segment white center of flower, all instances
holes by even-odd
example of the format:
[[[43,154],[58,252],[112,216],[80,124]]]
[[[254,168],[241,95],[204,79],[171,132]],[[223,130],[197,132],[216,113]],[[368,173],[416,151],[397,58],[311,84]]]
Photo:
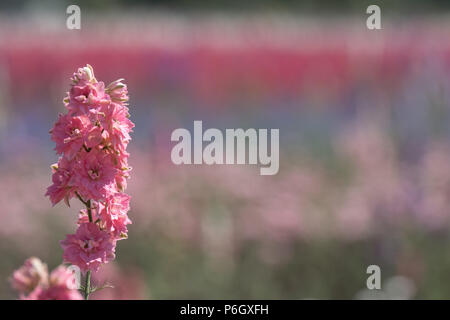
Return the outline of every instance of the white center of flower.
[[[100,175],[97,169],[93,170],[92,169],[88,171],[88,175],[89,175],[91,179],[96,180],[100,177]]]
[[[71,136],[79,136],[81,132],[78,128],[76,128],[72,130]]]
[[[84,249],[90,250],[97,247],[98,245],[97,241],[89,239],[90,240],[83,240],[85,241],[80,240],[79,245]]]

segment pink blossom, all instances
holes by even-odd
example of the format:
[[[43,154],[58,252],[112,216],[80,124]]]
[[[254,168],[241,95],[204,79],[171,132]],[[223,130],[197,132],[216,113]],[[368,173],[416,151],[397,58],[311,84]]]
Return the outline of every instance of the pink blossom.
[[[19,296],[20,300],[40,300],[40,297],[45,289],[44,288],[43,286],[38,286],[31,292],[27,295],[20,293]]]
[[[52,166],[53,173],[52,178],[53,185],[49,186],[45,195],[50,197],[52,204],[55,205],[65,198],[67,205],[69,200],[73,195],[73,190],[71,184],[73,173],[73,168],[72,170],[73,163],[66,158],[65,157],[61,157],[58,162],[58,163]]]
[[[79,267],[84,272],[91,270],[95,271],[98,270],[101,264],[111,261],[115,256],[115,240],[113,240],[107,232],[101,230],[96,223],[82,223],[78,228],[75,234],[66,236],[66,239],[60,242],[64,250],[63,257],[66,262],[71,263]]]
[[[11,283],[14,288],[19,291],[20,300],[81,300],[82,298],[75,285],[75,276],[69,269],[64,266],[60,266],[53,270],[49,278],[48,273],[47,266],[37,258],[33,257],[26,260],[23,266],[14,272],[11,278]]]
[[[100,204],[99,209],[99,216],[106,230],[112,234],[115,239],[122,239],[127,237],[127,225],[131,224],[131,220],[128,218],[127,213],[129,210],[129,205],[130,197],[123,193],[118,193],[109,198],[108,198],[105,205]]]
[[[62,265],[60,265],[52,271],[49,277],[49,285],[52,286],[63,286],[69,288],[76,288],[76,280],[73,272],[66,267]]]
[[[86,137],[85,138],[85,144],[88,149],[91,149],[97,146],[102,143],[105,138],[107,137],[106,133],[103,129],[98,126],[93,126],[87,133]]]
[[[89,83],[81,83],[72,87],[69,93],[68,98],[68,102],[67,106],[71,115],[81,115],[96,114],[99,107],[103,104],[107,104],[109,101],[105,95],[104,90],[104,86],[103,82],[95,83],[87,82]]]
[[[111,102],[111,103],[102,107],[101,112],[105,115],[99,118],[103,128],[108,132],[110,142],[113,147],[114,148],[119,151],[122,156],[124,156],[125,150],[128,144],[131,139],[130,134],[134,125],[129,119],[128,108],[123,105],[117,103]]]
[[[35,300],[83,300],[83,298],[79,292],[77,291],[79,290],[71,289],[66,288],[68,287],[60,286],[52,286],[47,289],[48,290],[43,290],[37,295],[37,299],[32,299]]]
[[[126,159],[122,159],[123,162],[119,165],[121,166],[120,171],[116,176],[116,183],[119,190],[120,191],[124,191],[127,187],[127,181],[129,177],[129,172],[130,172],[132,168],[128,166],[128,163]]]
[[[129,207],[130,196],[124,193],[117,193],[105,200],[105,203],[97,203],[95,202],[91,203],[91,214],[92,220],[97,222],[101,230],[107,231],[114,239],[118,240],[127,238],[127,225],[132,223],[127,214],[130,208]],[[79,215],[78,224],[88,223],[89,219],[87,209],[81,210]]]
[[[66,106],[69,110],[69,114],[74,115],[85,115],[96,114],[97,112],[96,108],[100,107],[101,104],[108,104],[109,102],[108,96],[105,95],[104,82],[98,82],[95,78],[93,69],[89,64],[85,67],[77,69],[79,70],[72,76],[73,85],[70,90],[68,96],[65,100]]]
[[[71,79],[74,84],[91,82],[96,83],[97,81],[95,78],[93,68],[89,64],[84,67],[78,69],[73,75]]]
[[[117,191],[117,187],[115,179],[116,175],[119,171],[114,165],[112,156],[95,148],[88,152],[84,151],[80,153],[80,159],[74,166],[74,175],[73,180],[79,194],[85,199],[100,200],[112,195]]]
[[[61,265],[52,271],[50,275],[49,281],[49,285],[47,289],[41,291],[38,296],[38,300],[82,300],[82,297],[76,287],[76,280],[74,274],[66,267]]]
[[[79,116],[73,117],[69,115],[60,115],[58,121],[55,123],[54,128],[50,131],[52,139],[56,144],[56,150],[58,154],[63,154],[70,160],[82,147],[86,140],[88,132],[94,128],[87,116]]]
[[[129,100],[127,88],[126,83],[125,85],[122,81],[125,79],[118,79],[107,86],[105,90],[109,95],[112,101],[124,104],[124,105],[127,104],[128,100]]]
[[[31,257],[25,261],[24,265],[14,272],[10,280],[12,287],[17,290],[22,294],[26,294],[30,293],[42,284],[46,284],[48,280],[48,272],[47,265],[45,264],[39,259],[35,257]]]

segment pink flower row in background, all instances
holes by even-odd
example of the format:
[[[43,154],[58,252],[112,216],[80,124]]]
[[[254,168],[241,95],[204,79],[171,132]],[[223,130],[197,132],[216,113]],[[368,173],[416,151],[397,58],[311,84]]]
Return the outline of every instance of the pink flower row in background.
[[[0,27],[0,71],[0,79],[14,84],[8,93],[13,101],[20,102],[52,93],[60,88],[63,78],[73,67],[90,61],[105,77],[114,77],[116,73],[123,75],[138,97],[150,93],[158,97],[169,95],[173,98],[186,95],[204,109],[216,107],[229,108],[236,104],[247,103],[255,95],[260,97],[257,105],[262,109],[268,99],[286,98],[323,103],[324,108],[333,106],[336,99],[344,99],[358,83],[370,84],[373,91],[382,91],[388,95],[400,89],[417,67],[429,61],[438,62],[443,70],[448,70],[450,66],[449,28],[447,23],[424,19],[402,25],[385,22],[389,32],[378,33],[369,31],[358,21],[313,21],[294,16],[268,17],[255,15],[254,17],[222,17],[224,23],[215,23],[212,19],[174,16],[159,16],[150,19],[122,16],[118,19],[97,18],[89,22],[94,28],[76,33],[59,28],[48,28],[43,32],[33,26],[33,21],[2,20]],[[109,40],[112,33],[116,39],[126,39],[126,43]],[[326,86],[326,92],[317,91]]]

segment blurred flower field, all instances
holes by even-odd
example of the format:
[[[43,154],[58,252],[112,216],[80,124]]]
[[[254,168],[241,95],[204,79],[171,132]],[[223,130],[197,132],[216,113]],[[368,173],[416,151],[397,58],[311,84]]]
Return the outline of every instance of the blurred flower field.
[[[58,240],[71,231],[79,204],[73,201],[71,210],[60,204],[53,208],[43,194],[50,182],[50,165],[56,161],[48,133],[57,112],[62,112],[63,93],[72,70],[87,63],[93,65],[98,76],[108,82],[120,75],[127,80],[132,120],[136,125],[130,146],[132,174],[128,190],[132,197],[128,240],[117,244],[117,260],[94,277],[99,283],[110,282],[116,287],[93,294],[92,299],[150,299],[243,298],[252,299],[361,298],[365,295],[367,265],[380,265],[384,284],[390,283],[391,293],[398,298],[450,298],[450,181],[450,76],[450,23],[434,17],[412,22],[387,23],[384,32],[374,33],[359,27],[356,19],[315,20],[290,16],[215,16],[185,17],[163,14],[139,17],[95,17],[87,20],[88,27],[75,34],[56,27],[57,22],[50,19],[43,26],[34,20],[23,23],[13,18],[0,19],[0,202],[2,206],[0,232],[0,298],[16,298],[6,279],[29,256],[35,255],[48,262],[50,269],[61,263]],[[274,176],[260,176],[256,166],[175,166],[170,160],[170,133],[177,127],[190,128],[194,120],[201,120],[210,128],[280,128],[280,172]]]

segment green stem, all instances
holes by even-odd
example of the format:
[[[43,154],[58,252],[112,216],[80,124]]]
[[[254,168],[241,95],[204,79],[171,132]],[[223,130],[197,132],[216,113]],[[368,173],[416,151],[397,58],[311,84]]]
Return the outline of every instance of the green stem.
[[[76,195],[79,200],[87,207],[91,206],[89,205],[88,204],[85,200],[84,202],[83,198],[77,193],[79,192],[75,192]]]
[[[88,200],[86,205],[87,209],[87,210],[89,221],[90,222],[92,223],[93,222],[91,208],[91,200]]]
[[[85,300],[87,300],[89,299],[89,295],[91,290],[90,285],[91,276],[91,272],[90,269],[87,273],[86,278],[84,290],[84,296]]]
[[[84,290],[84,294],[85,300],[88,300],[89,299],[89,295],[91,292],[90,282],[91,280],[91,271],[89,270],[86,275]],[[88,218],[89,218],[89,222],[93,223],[91,208],[91,200],[88,200],[85,204],[87,208]]]

